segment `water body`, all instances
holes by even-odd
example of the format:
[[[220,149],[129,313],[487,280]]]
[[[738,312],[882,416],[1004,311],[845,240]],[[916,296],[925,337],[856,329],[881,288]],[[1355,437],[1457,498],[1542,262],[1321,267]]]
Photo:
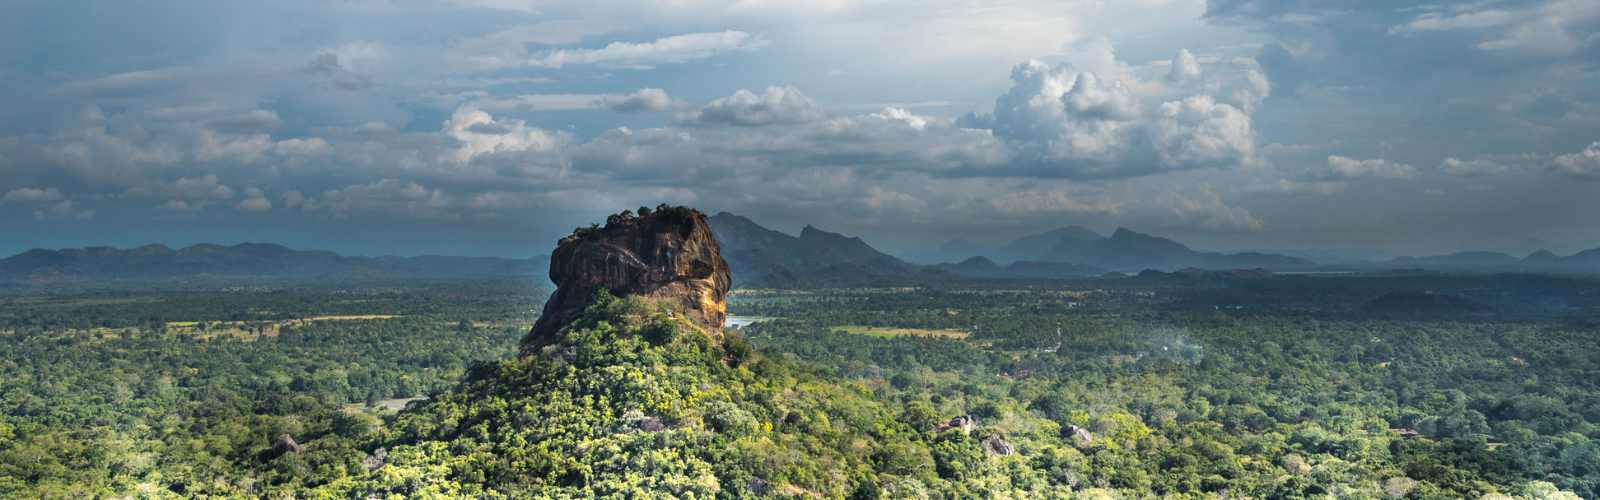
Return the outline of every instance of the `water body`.
[[[726,319],[724,326],[732,328],[742,328],[751,324],[759,322],[772,320],[777,318],[754,316],[749,316],[729,315]]]

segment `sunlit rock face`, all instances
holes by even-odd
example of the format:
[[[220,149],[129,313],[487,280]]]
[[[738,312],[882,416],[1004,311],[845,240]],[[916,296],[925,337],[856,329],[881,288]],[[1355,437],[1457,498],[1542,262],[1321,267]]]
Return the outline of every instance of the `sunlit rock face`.
[[[580,313],[599,289],[603,288],[618,296],[643,296],[664,303],[673,311],[711,331],[720,330],[727,316],[725,299],[731,283],[730,272],[703,214],[691,208],[662,206],[642,216],[627,212],[611,216],[603,228],[582,229],[561,240],[551,256],[550,279],[559,287],[549,300],[524,345],[525,349],[548,343],[569,322]]]

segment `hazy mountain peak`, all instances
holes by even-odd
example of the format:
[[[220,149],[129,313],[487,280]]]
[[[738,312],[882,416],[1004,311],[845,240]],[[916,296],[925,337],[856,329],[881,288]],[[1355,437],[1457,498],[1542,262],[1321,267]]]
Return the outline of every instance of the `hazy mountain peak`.
[[[1071,225],[1058,228],[1045,233],[1062,238],[1066,238],[1084,240],[1100,239],[1104,237],[1098,233],[1085,227],[1077,225]]]
[[[1072,225],[1058,228],[1039,233],[1032,234],[1015,239],[995,251],[997,257],[1014,261],[1038,259],[1054,252],[1061,246],[1099,240],[1105,238],[1099,234],[1081,226]]]
[[[131,249],[129,252],[142,255],[163,254],[170,254],[174,252],[174,250],[167,246],[162,244],[147,244]]]
[[[758,281],[781,283],[805,281],[853,282],[876,277],[901,275],[916,268],[912,265],[877,250],[860,238],[822,230],[812,225],[805,225],[797,237],[766,228],[747,218],[724,212],[707,220],[722,248],[722,253],[732,269],[735,283]]]
[[[722,211],[708,218],[708,221],[715,221],[727,224],[737,224],[753,226],[760,226],[749,218],[725,211]]]
[[[968,267],[999,267],[995,262],[983,256],[972,256],[958,263],[959,266]]]
[[[841,235],[822,230],[812,225],[808,224],[801,229],[800,238],[815,238],[833,236],[843,236]]]
[[[1173,240],[1166,238],[1142,233],[1122,227],[1118,227],[1113,233],[1109,240],[1113,242],[1132,243],[1155,246],[1164,247],[1174,250],[1190,251],[1189,247]]]
[[[219,244],[203,243],[198,243],[178,250],[179,253],[204,253],[221,252],[227,250],[227,247]]]
[[[1115,229],[1110,237],[1112,239],[1126,239],[1142,237],[1148,238],[1152,236],[1123,227],[1119,227]]]
[[[800,236],[800,240],[836,240],[842,242],[847,242],[856,244],[865,245],[864,241],[859,237],[845,235],[820,229],[814,226],[808,224],[802,230]]]

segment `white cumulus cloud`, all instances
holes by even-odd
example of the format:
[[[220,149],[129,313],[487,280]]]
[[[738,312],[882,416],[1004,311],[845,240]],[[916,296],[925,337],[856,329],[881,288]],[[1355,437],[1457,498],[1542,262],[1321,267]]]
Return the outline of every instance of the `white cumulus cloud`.
[[[705,106],[694,116],[699,123],[750,126],[759,126],[780,123],[798,123],[821,119],[825,114],[813,101],[794,87],[768,87],[761,95],[742,88],[729,96],[716,99]]]
[[[496,153],[533,151],[538,152],[554,151],[572,140],[569,135],[558,131],[549,131],[528,125],[523,119],[496,119],[487,112],[471,107],[462,107],[454,112],[451,118],[445,122],[443,129],[444,133],[459,142],[460,146],[449,154],[456,163],[465,163],[477,156]]]
[[[1252,164],[1256,161],[1255,134],[1248,106],[1241,108],[1207,93],[1222,86],[1193,84],[1177,88],[1178,95],[1169,97],[1173,90],[1139,81],[1109,80],[1097,73],[1079,70],[1070,65],[1054,65],[1034,60],[1018,65],[1012,70],[1012,88],[997,99],[991,113],[963,117],[962,125],[990,130],[1014,149],[1018,160],[1036,165],[1038,175],[1101,177],[1133,176],[1165,171]],[[1108,50],[1092,63],[1130,79],[1135,78],[1114,62]],[[1202,77],[1199,72],[1176,67],[1197,62],[1181,53],[1174,65],[1182,81]]]
[[[250,187],[245,190],[245,199],[240,202],[237,206],[238,210],[249,212],[266,212],[272,210],[273,204],[266,197],[263,191],[254,187]]]
[[[1466,177],[1496,175],[1507,173],[1511,170],[1510,166],[1498,161],[1487,159],[1462,160],[1450,156],[1441,162],[1441,167],[1447,174]]]
[[[61,192],[56,188],[19,188],[7,192],[0,201],[19,203],[32,203],[62,200]]]
[[[560,68],[567,65],[580,64],[602,65],[632,69],[647,69],[664,64],[678,64],[709,58],[723,53],[754,51],[766,46],[768,41],[760,36],[741,31],[730,30],[718,32],[693,33],[664,37],[648,42],[637,43],[627,42],[613,42],[603,47],[594,49],[558,49],[537,55],[527,62],[531,67]]]
[[[1381,158],[1364,160],[1335,155],[1327,157],[1327,169],[1325,173],[1327,177],[1338,179],[1373,178],[1396,179],[1413,178],[1417,172],[1415,168],[1408,164],[1395,162]]]
[[[1580,152],[1558,156],[1552,161],[1557,170],[1566,174],[1581,177],[1600,177],[1600,142],[1595,142]]]
[[[643,88],[631,94],[616,96],[608,96],[600,100],[604,105],[614,111],[621,112],[659,112],[671,110],[679,104],[665,90],[658,88]]]

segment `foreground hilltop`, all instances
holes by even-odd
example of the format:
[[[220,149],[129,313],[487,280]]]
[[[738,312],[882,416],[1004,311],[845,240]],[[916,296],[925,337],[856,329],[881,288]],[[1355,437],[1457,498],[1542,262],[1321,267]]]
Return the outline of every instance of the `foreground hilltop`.
[[[951,492],[965,491],[967,486],[937,477],[931,467],[914,469],[878,463],[886,445],[850,439],[878,432],[915,436],[919,429],[897,421],[894,410],[863,392],[782,360],[760,356],[735,333],[721,331],[729,282],[727,266],[701,212],[684,207],[663,207],[613,215],[605,225],[582,228],[560,242],[551,259],[550,278],[560,286],[523,345],[521,356],[478,367],[460,385],[400,414],[373,442],[364,466],[325,479],[313,495],[349,498],[441,497],[660,498],[818,497],[872,496],[882,490],[880,478],[914,476],[913,483]],[[278,460],[303,459],[295,453]]]

